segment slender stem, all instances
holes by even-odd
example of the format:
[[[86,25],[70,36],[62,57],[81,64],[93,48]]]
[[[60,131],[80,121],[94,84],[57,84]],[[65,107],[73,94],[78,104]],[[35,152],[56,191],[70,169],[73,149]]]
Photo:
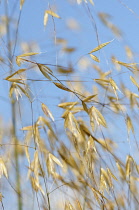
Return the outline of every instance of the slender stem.
[[[50,210],[51,209],[50,204],[49,192],[48,194],[47,192],[47,196],[48,206],[48,210]]]
[[[16,130],[16,101],[13,95],[11,98],[11,108],[12,114],[12,134],[14,141],[15,146],[14,149],[14,154],[16,169],[16,189],[18,193],[17,192],[18,206],[18,210],[22,210],[22,200],[21,191],[20,174],[19,164],[18,149],[17,145]],[[13,60],[12,57],[13,57],[12,54],[11,40],[10,31],[10,21],[8,12],[8,8],[7,1],[5,0],[5,12],[7,19],[6,23],[7,37],[8,56],[8,57],[10,64],[10,70],[11,74],[13,72],[12,61]]]

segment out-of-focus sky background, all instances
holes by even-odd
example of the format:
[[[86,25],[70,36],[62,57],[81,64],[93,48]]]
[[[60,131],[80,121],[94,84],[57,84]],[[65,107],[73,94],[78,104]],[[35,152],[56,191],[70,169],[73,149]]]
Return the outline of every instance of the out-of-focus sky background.
[[[60,79],[69,79],[83,80],[85,85],[91,93],[92,90],[93,80],[98,77],[94,70],[89,66],[96,61],[93,61],[87,54],[100,43],[104,43],[113,40],[109,45],[102,49],[102,51],[94,54],[98,56],[101,62],[98,65],[105,71],[112,71],[111,77],[118,83],[120,76],[120,81],[130,86],[129,89],[137,93],[138,93],[137,89],[129,82],[129,75],[132,73],[123,67],[120,73],[114,71],[111,62],[111,57],[112,55],[116,56],[118,60],[125,62],[129,62],[126,55],[125,48],[128,45],[133,51],[136,59],[130,62],[138,62],[139,58],[139,2],[136,0],[128,1],[130,0],[94,0],[94,5],[90,4],[89,0],[86,1],[89,3],[82,2],[81,4],[77,4],[76,0],[62,0],[58,1],[38,0],[26,0],[20,14],[19,5],[19,1],[15,0],[8,0],[8,12],[11,18],[11,38],[14,43],[17,32],[17,43],[14,56],[22,54],[26,50],[41,53],[33,57],[32,60],[45,64],[62,65],[66,67],[71,63],[74,68],[74,74],[71,76],[64,76],[57,72],[56,67],[48,66],[53,69],[55,75]],[[33,109],[34,121],[39,115],[43,115],[40,106],[42,102],[48,105],[54,115],[57,122],[61,120],[61,112],[57,111],[57,104],[62,101],[64,96],[65,101],[73,100],[73,96],[68,96],[62,91],[57,91],[57,88],[49,82],[36,82],[28,81],[32,88],[33,100]],[[0,83],[0,115],[3,118],[4,122],[8,124],[11,116],[10,103],[8,97],[9,83],[3,79],[9,75],[9,69],[1,62]],[[26,98],[21,98],[23,112],[21,117],[18,118],[18,127],[21,128],[24,126],[31,125],[32,118],[30,105]],[[130,151],[127,143],[121,143],[126,139],[122,137],[128,134],[124,130],[123,120],[117,122],[118,124],[119,132],[111,125],[110,135],[114,134],[116,139],[118,138],[121,146],[126,148],[119,150],[126,154]],[[6,37],[3,31],[4,23],[1,18],[5,16],[5,1],[1,0],[0,7],[1,30],[0,45],[0,54],[6,58],[7,58],[8,54],[6,43]],[[102,23],[98,16],[98,13],[105,13],[109,15],[109,22],[115,25],[121,32],[121,36],[117,36],[107,27]],[[66,47],[71,47],[76,48],[74,52],[70,54],[63,52],[61,45],[55,45],[55,38],[63,39],[67,41]],[[44,11],[52,9],[62,18],[60,19],[49,17],[46,27],[43,26]],[[45,78],[35,69],[33,74],[33,70],[29,72],[29,78],[41,80]],[[81,60],[83,55],[88,64],[87,68],[84,68],[83,64],[85,65]],[[5,203],[6,210],[14,208]],[[15,62],[13,67],[15,71],[19,69]],[[19,131],[19,136],[23,136],[22,135]],[[32,43],[31,47],[29,49],[30,43]]]
[[[75,75],[83,75],[87,79],[94,78],[94,71],[89,69],[89,72],[84,70],[81,66],[75,65],[83,55],[87,54],[91,50],[98,45],[95,26],[96,24],[99,42],[102,43],[113,40],[114,41],[101,52],[103,53],[95,53],[101,60],[100,66],[106,71],[111,69],[112,67],[110,63],[110,56],[112,55],[116,56],[119,61],[128,62],[124,48],[127,45],[134,51],[136,59],[138,60],[138,36],[139,32],[138,23],[139,19],[138,15],[139,5],[138,1],[122,1],[118,0],[94,1],[94,7],[89,2],[88,4],[82,3],[79,6],[75,0],[67,1],[62,0],[49,2],[44,0],[41,1],[37,0],[26,0],[23,6],[18,27],[17,44],[15,56],[23,53],[23,48],[19,47],[19,43],[28,43],[32,42],[32,47],[36,52],[43,52],[34,58],[35,60],[43,63],[58,64],[67,66],[67,61],[72,63],[76,69]],[[19,1],[8,1],[9,14],[13,19],[13,23],[11,20],[11,37],[14,41],[16,31],[16,21],[18,21],[19,15]],[[121,29],[122,36],[118,37],[113,34],[110,29],[103,25],[98,17],[98,13],[105,13],[111,16],[108,20],[116,26],[120,31]],[[60,47],[55,47],[54,40],[55,37],[67,40],[67,47],[75,47],[75,52],[70,55],[65,54],[60,51]],[[50,8],[56,11],[62,19],[54,18],[54,22],[51,16],[50,16],[46,27],[44,29],[43,20],[45,10],[50,9]],[[7,40],[5,36],[3,41],[1,39],[1,54],[5,54],[7,57],[6,44],[3,42]],[[1,1],[0,10],[1,17],[5,15],[5,10],[4,1]],[[7,70],[1,67],[1,78],[4,74]],[[1,89],[1,96],[4,96],[6,88]],[[18,69],[17,64],[13,68]],[[90,57],[85,56],[91,61]]]

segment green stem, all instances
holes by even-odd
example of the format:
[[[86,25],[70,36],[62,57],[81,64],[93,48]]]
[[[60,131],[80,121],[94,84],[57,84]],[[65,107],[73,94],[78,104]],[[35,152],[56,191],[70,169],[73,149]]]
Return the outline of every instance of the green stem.
[[[12,134],[14,141],[15,146],[14,149],[14,154],[16,170],[16,189],[18,193],[17,195],[18,203],[18,210],[22,210],[22,200],[21,191],[20,174],[19,162],[18,149],[17,145],[16,130],[16,102],[14,98],[14,96],[12,96],[11,99],[12,121]],[[5,0],[5,12],[7,19],[6,23],[7,35],[7,41],[8,53],[8,57],[10,66],[10,70],[11,74],[13,72],[12,61],[13,61],[12,56],[11,40],[10,33],[10,22],[8,12],[8,8],[7,1]]]

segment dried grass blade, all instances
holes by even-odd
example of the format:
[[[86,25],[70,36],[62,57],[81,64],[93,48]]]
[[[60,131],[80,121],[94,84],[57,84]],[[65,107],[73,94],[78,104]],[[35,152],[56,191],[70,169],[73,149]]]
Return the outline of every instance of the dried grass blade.
[[[48,14],[45,10],[44,17],[44,19],[43,24],[44,22],[44,27],[46,27],[48,20]]]
[[[95,192],[103,198],[107,200],[108,202],[108,199],[101,193],[97,190],[95,188],[91,187],[92,191]]]
[[[52,16],[58,18],[62,18],[60,16],[51,10],[47,10],[44,12]]]
[[[134,134],[134,128],[131,120],[129,116],[127,116],[126,121],[128,133],[130,132],[131,129]]]
[[[50,153],[49,152],[49,157],[57,164],[61,167],[63,168],[63,165],[60,161],[60,160]]]
[[[96,56],[92,54],[90,54],[90,56],[94,61],[99,62],[100,62],[100,61],[97,56]]]
[[[21,10],[25,1],[26,0],[20,0],[20,10]]]
[[[21,83],[22,79],[16,78],[10,78],[5,80],[8,80],[6,81],[19,83],[21,84],[25,84],[22,82]]]
[[[54,120],[54,118],[51,112],[48,108],[43,102],[41,106],[43,111],[46,116],[49,116],[52,120],[53,122]]]
[[[99,111],[100,110],[96,109],[93,105],[90,109],[90,113],[91,111],[92,113],[93,114],[95,119],[96,119],[97,123],[103,125],[105,127],[107,127],[105,118],[103,116]]]
[[[6,175],[5,176],[8,180],[8,176],[7,169],[4,162],[2,158],[0,158],[0,177],[1,179],[2,175]]]
[[[107,171],[110,176],[117,181],[119,180],[117,179],[109,168],[107,168]]]
[[[85,102],[88,102],[89,101],[96,96],[98,95],[96,94],[94,95],[89,96],[82,100]]]
[[[27,70],[28,69],[19,69],[19,70],[9,76],[4,79],[7,80],[17,74],[19,74]]]
[[[130,78],[130,79],[135,86],[139,89],[139,85],[136,81],[131,75]]]
[[[35,55],[40,53],[30,52],[28,53],[22,54],[16,57],[23,57]]]
[[[69,92],[74,92],[60,83],[54,83],[55,85],[56,86],[61,89]]]
[[[113,41],[112,39],[111,41],[101,44],[95,48],[91,51],[88,53],[90,54],[97,51],[101,49]]]
[[[82,105],[85,112],[86,111],[88,114],[88,110],[87,106],[84,101],[82,101]]]

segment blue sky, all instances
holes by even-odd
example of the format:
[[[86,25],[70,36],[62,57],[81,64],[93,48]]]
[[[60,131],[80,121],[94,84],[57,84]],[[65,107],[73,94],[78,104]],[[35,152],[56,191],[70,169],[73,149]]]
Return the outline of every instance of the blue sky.
[[[80,57],[86,54],[91,50],[98,45],[95,28],[84,4],[77,5],[75,0],[73,4],[71,4],[65,0],[49,2],[44,0],[26,0],[22,9],[20,23],[19,21],[17,48],[16,47],[15,56],[24,53],[18,44],[21,42],[30,42],[37,43],[38,47],[34,47],[34,52],[42,52],[41,54],[33,57],[35,61],[42,63],[58,64],[66,66],[69,59],[74,65],[80,58]],[[94,1],[94,6],[87,4],[95,21],[97,27],[100,44],[112,40],[114,41],[104,48],[100,53],[95,53],[101,60],[100,67],[105,71],[111,70],[113,68],[110,61],[110,56],[114,55],[121,61],[128,62],[125,52],[124,47],[127,44],[135,52],[136,62],[138,62],[139,54],[138,55],[139,18],[128,9],[124,7],[118,0]],[[47,83],[47,85],[44,83],[40,85],[40,81],[32,84],[32,90],[36,101],[34,101],[34,111],[35,119],[42,114],[40,106],[41,102],[46,103],[52,110],[55,114],[58,121],[62,113],[58,113],[56,104],[59,103],[59,99],[64,95],[63,91],[57,91],[53,84]],[[1,102],[1,110],[0,112],[6,123],[9,121],[10,115],[10,105],[8,101],[8,92],[9,86],[8,82],[2,79],[9,75],[8,70],[1,64],[2,69],[1,72],[1,87],[4,87],[0,90]],[[106,27],[102,24],[97,16],[98,12],[102,12],[107,13],[112,16],[111,21],[113,23],[122,31],[124,37],[118,38]],[[79,66],[75,64],[75,73],[71,78],[76,78],[81,77],[89,82],[85,84],[91,92],[92,87],[92,79],[97,78],[97,76],[93,69],[81,70]],[[56,37],[66,39],[68,43],[67,47],[74,47],[77,49],[70,57],[63,54],[61,54],[60,47],[55,46],[54,41],[54,22],[55,23],[56,32]],[[61,20],[55,18],[53,23],[52,17],[49,17],[48,24],[44,30],[43,21],[44,11],[50,7],[55,9],[55,11],[61,16]],[[26,108],[23,115],[22,124],[19,119],[19,127],[26,126],[31,123],[31,119],[25,116],[30,113],[29,105],[26,99],[23,97],[22,102],[22,106]],[[137,89],[132,85],[129,79],[130,72],[126,69],[122,68],[125,73],[120,75],[120,80],[129,84],[130,89],[131,89],[137,93]],[[71,31],[67,26],[66,21],[72,18],[78,22],[80,29]],[[137,14],[139,10],[139,3],[136,1],[122,1]],[[45,79],[38,71],[37,74],[30,70],[29,74],[29,78],[34,79]],[[19,13],[19,4],[16,5],[14,15],[13,17],[18,19]],[[3,54],[3,48],[6,56],[6,46],[1,39],[1,54]],[[11,10],[14,11],[13,6],[13,1],[8,1],[9,9],[9,14],[11,14]],[[118,71],[111,74],[117,83],[119,80]],[[55,68],[53,68],[55,75],[59,78],[69,79],[68,77],[64,77],[57,73]],[[4,6],[2,1],[0,11],[1,15],[4,15],[5,11]],[[15,28],[11,27],[12,31],[11,36],[14,41],[15,35]],[[14,63],[14,69],[18,70],[18,66]],[[65,93],[65,99],[68,100]],[[89,59],[89,55],[85,57]],[[90,62],[94,62],[90,58]],[[3,38],[6,42],[6,37]]]
[[[17,47],[14,55],[19,55],[23,53],[21,48],[18,44],[22,42],[30,42],[37,43],[38,47],[31,47],[36,52],[42,52],[41,54],[33,57],[34,60],[41,63],[46,63],[63,65],[67,68],[67,61],[71,61],[75,68],[75,73],[71,78],[76,78],[80,77],[89,82],[86,84],[91,91],[92,87],[92,79],[98,78],[98,76],[93,69],[81,70],[79,66],[75,64],[81,57],[98,45],[95,28],[85,5],[85,4],[77,5],[75,0],[73,4],[68,1],[63,0],[56,2],[50,2],[43,0],[29,0],[31,1],[26,0],[23,7],[21,14],[20,22],[19,22]],[[107,0],[105,1],[94,1],[94,6],[87,4],[95,21],[97,27],[99,42],[102,43],[112,40],[114,41],[104,48],[100,53],[98,51],[95,55],[99,56],[101,63],[99,64],[103,71],[107,71],[112,70],[112,75],[111,75],[116,82],[119,82],[118,72],[113,71],[113,66],[110,61],[111,55],[115,55],[117,59],[124,62],[128,62],[124,48],[127,44],[136,54],[136,63],[139,57],[138,52],[138,41],[139,27],[138,29],[139,19],[130,10],[126,8],[117,0]],[[60,116],[57,112],[56,104],[63,93],[63,91],[57,91],[53,84],[47,83],[47,89],[45,83],[35,82],[37,83],[32,83],[32,89],[35,99],[37,98],[39,101],[34,102],[34,114],[36,118],[42,113],[40,108],[40,102],[44,102],[53,109],[59,119]],[[109,14],[111,17],[110,21],[121,30],[123,35],[121,38],[117,37],[105,26],[101,23],[97,15],[97,14],[101,12]],[[55,34],[57,38],[62,38],[67,40],[67,47],[74,47],[76,50],[71,56],[62,54],[60,49],[62,47],[56,47],[54,43],[54,38]],[[54,18],[54,22],[51,16],[49,19],[45,30],[43,24],[44,11],[50,8],[48,7],[54,8],[56,12],[61,16],[61,19]],[[75,19],[79,25],[79,30],[70,30],[66,24],[69,19]],[[136,13],[138,12],[139,4],[137,1],[127,1],[123,2]],[[122,71],[127,72],[124,74],[120,74],[120,80],[127,83],[130,81],[128,76],[132,73],[122,67]],[[45,79],[39,72],[29,71],[29,78],[34,79]],[[19,4],[17,4],[14,17],[18,19],[19,13]],[[58,78],[68,79],[68,77],[64,77],[57,73],[55,68],[52,68]],[[22,124],[26,125],[30,123],[30,119],[25,117]],[[9,14],[11,14],[11,9],[13,6],[13,2],[9,1]],[[28,107],[27,99],[23,98],[23,106]],[[2,81],[4,87],[10,88],[7,81]],[[2,112],[3,114],[3,109],[7,106],[5,101],[2,101],[3,105]],[[1,4],[1,14],[4,14],[4,9]],[[18,70],[18,66],[14,63],[14,69]],[[30,113],[29,109],[25,108],[25,113]],[[13,36],[13,40],[15,36],[15,32],[12,28]],[[132,90],[135,91],[134,86],[130,84]],[[6,114],[6,122],[8,119],[8,111]],[[9,73],[2,75],[3,79]],[[0,95],[6,95],[4,90]],[[87,56],[91,63],[95,63]],[[55,27],[56,35],[54,31],[54,23]],[[4,44],[2,43],[4,49]]]
[[[24,50],[18,45],[22,42],[28,44],[32,42],[31,50],[40,53],[32,58],[33,60],[41,63],[58,64],[66,67],[70,61],[73,65],[74,63],[75,72],[71,77],[65,76],[61,76],[56,70],[56,68],[52,67],[55,75],[60,79],[66,79],[73,78],[82,79],[88,81],[85,85],[91,93],[93,79],[97,78],[98,75],[90,68],[86,69],[81,69],[77,62],[83,55],[85,55],[98,45],[95,27],[90,15],[92,15],[97,27],[99,42],[102,43],[113,40],[109,45],[104,48],[100,53],[98,52],[95,54],[101,59],[100,67],[105,71],[114,70],[110,60],[111,55],[115,55],[117,59],[124,62],[128,62],[124,48],[127,45],[135,52],[135,62],[138,62],[139,58],[139,2],[136,0],[123,0],[121,4],[121,0],[94,0],[94,7],[88,2],[88,7],[84,4],[79,5],[74,1],[61,0],[57,1],[37,0],[25,0],[21,13],[21,16],[18,28],[17,43],[15,54],[15,56],[22,54]],[[52,83],[30,82],[34,97],[33,108],[34,120],[40,115],[42,115],[41,104],[42,102],[48,105],[57,120],[61,120],[61,111],[57,111],[57,104],[64,99],[67,100],[75,100],[75,97],[67,95],[61,91],[57,91],[57,90]],[[9,75],[8,68],[1,63],[0,84],[1,84],[0,93],[0,114],[6,123],[8,123],[10,119],[10,105],[8,97],[9,84],[4,78]],[[24,108],[23,111],[22,120],[18,119],[18,127],[31,125],[31,114],[30,104],[24,96],[21,101],[21,109]],[[115,36],[99,19],[97,14],[101,12],[109,14],[111,17],[110,21],[121,30],[123,34],[121,38]],[[73,47],[77,50],[71,55],[64,55],[61,50],[61,46],[55,46],[54,39],[55,35],[58,38],[62,38],[67,40],[67,47]],[[52,17],[49,17],[49,19],[45,29],[44,30],[43,19],[45,10],[49,10],[50,7],[55,9],[56,13],[62,18],[60,19],[54,18],[54,23]],[[119,138],[122,143],[123,140],[123,136],[128,134],[124,131],[123,118],[118,122],[119,132],[115,131],[112,123],[111,128],[110,135],[117,133],[115,139]],[[130,90],[138,93],[137,89],[132,85],[129,79],[131,72],[124,68],[121,69],[126,73],[120,75],[120,80],[126,83]],[[8,0],[9,14],[11,14],[11,11],[15,11],[12,17],[18,20],[19,14],[19,5],[18,1]],[[44,79],[43,75],[41,74],[36,70],[29,70],[28,75],[30,79]],[[6,57],[8,53],[5,42],[7,37],[3,36],[0,42],[1,46],[0,53]],[[79,30],[70,30],[67,24],[68,20],[72,20],[76,20],[79,25]],[[5,14],[4,1],[1,1],[0,8],[0,15],[3,16]],[[16,22],[15,23],[15,27],[11,26],[11,39],[15,40]],[[113,71],[112,76],[115,81],[119,84],[119,76],[118,72]],[[124,153],[129,153],[129,148],[127,143],[124,150],[121,148]],[[20,68],[14,62],[14,70],[16,71]],[[94,63],[87,54],[85,57]],[[91,13],[87,12],[89,7]],[[18,136],[22,136],[21,132]]]

